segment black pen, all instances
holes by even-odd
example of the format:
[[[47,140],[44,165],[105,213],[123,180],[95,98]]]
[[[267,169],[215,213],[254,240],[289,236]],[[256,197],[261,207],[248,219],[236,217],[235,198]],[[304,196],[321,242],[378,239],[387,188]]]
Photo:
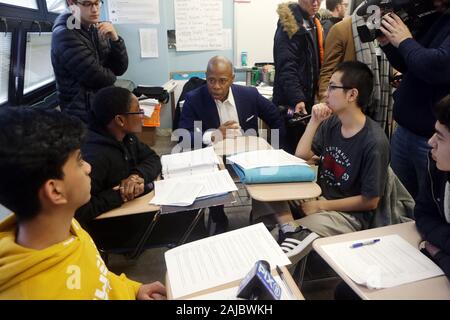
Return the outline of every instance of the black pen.
[[[295,298],[295,297],[290,288],[284,276],[284,274],[280,267],[277,264],[276,269],[281,279],[284,283],[286,288],[288,289],[290,296],[292,299]]]

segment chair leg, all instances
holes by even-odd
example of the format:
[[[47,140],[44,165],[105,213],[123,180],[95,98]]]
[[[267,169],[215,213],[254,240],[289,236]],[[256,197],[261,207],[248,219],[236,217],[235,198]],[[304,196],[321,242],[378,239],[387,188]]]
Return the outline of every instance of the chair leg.
[[[299,261],[294,271],[294,279],[300,289],[302,288],[304,277],[308,255],[307,255]]]

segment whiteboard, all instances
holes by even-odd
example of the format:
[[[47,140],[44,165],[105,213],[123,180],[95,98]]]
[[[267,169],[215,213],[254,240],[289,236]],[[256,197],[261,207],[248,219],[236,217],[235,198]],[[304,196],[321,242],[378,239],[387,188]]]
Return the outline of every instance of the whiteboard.
[[[234,35],[235,43],[234,58],[235,66],[241,67],[241,52],[247,52],[247,66],[253,66],[255,62],[273,62],[273,41],[278,19],[278,15],[276,11],[279,3],[288,2],[285,0],[250,0],[250,2],[234,2]]]
[[[278,15],[276,11],[279,4],[285,2],[298,2],[294,0],[234,0],[234,62],[236,67],[241,67],[241,52],[247,52],[247,66],[253,66],[255,62],[273,62],[273,42],[278,20]],[[321,7],[325,7],[325,0],[322,0]]]

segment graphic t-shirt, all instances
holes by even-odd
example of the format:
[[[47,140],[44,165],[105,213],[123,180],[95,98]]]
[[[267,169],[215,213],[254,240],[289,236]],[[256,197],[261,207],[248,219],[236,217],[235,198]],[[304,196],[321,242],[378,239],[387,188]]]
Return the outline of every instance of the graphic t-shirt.
[[[329,200],[340,199],[353,196],[361,195],[370,198],[383,196],[387,177],[387,170],[389,163],[389,143],[383,131],[379,125],[371,119],[367,117],[364,127],[356,134],[349,138],[342,137],[341,128],[341,123],[337,116],[332,116],[323,122],[317,131],[312,144],[312,149],[315,154],[321,157],[321,163],[318,178],[318,182],[323,192],[323,196]]]

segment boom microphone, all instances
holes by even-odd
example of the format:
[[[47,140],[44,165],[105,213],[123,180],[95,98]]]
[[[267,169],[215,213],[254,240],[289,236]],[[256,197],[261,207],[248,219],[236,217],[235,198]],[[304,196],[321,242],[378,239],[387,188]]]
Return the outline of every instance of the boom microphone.
[[[244,279],[240,283],[237,295],[238,298],[241,298],[253,300],[279,300],[281,297],[281,288],[272,276],[270,270],[270,266],[268,262],[264,260],[258,260],[254,266]]]

